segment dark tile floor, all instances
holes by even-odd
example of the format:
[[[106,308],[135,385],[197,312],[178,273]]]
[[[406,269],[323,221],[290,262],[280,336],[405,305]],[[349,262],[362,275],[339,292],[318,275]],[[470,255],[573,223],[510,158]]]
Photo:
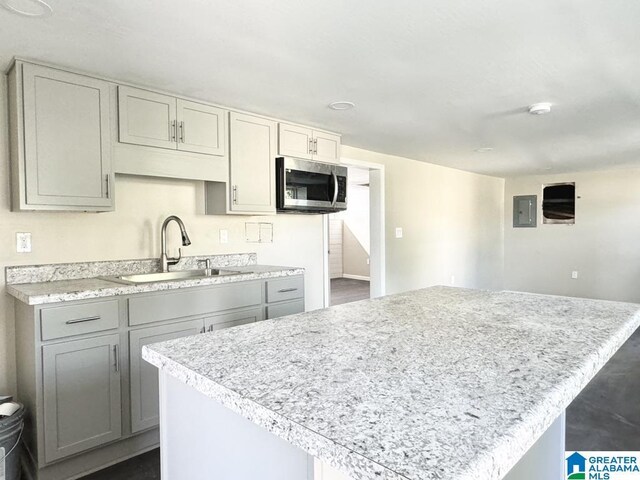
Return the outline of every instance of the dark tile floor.
[[[640,450],[640,373],[640,331],[633,335],[567,409],[566,442],[566,450]],[[160,480],[160,468],[159,449],[147,453],[83,478],[82,480]],[[335,282],[339,287],[332,299],[344,303],[357,300],[366,292],[364,298],[368,298],[368,281],[366,287],[357,280]]]
[[[370,282],[368,281],[342,278],[331,279],[331,306],[343,304],[370,298]]]
[[[567,409],[566,442],[566,450],[640,450],[640,331],[637,331],[623,346],[588,385]]]
[[[160,458],[159,449],[155,449],[151,451],[115,465],[90,475],[84,477],[80,480],[160,480]]]

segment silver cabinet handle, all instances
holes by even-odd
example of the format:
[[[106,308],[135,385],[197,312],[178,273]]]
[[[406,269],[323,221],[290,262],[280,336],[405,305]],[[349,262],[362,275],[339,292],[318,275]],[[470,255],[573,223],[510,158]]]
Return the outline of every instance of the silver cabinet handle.
[[[119,371],[119,351],[118,344],[115,344],[114,346],[113,344],[114,364],[114,368],[116,373],[120,372]]]
[[[332,170],[332,174],[334,182],[334,192],[332,204],[331,206],[334,207],[337,201],[339,184],[337,176],[334,170],[333,172]]]
[[[110,176],[111,175],[107,174],[105,176],[105,194],[106,198],[109,198],[110,192]]]
[[[313,152],[316,156],[317,154],[317,138],[313,140],[313,144],[314,146],[313,150],[314,150]]]
[[[93,316],[75,319],[72,319],[65,322],[68,325],[93,321],[100,320],[101,318],[99,315],[97,316]]]
[[[233,204],[237,204],[237,189],[238,191],[237,185],[234,185],[233,188]]]
[[[206,327],[203,326],[200,332],[201,333],[205,333],[206,331]]]
[[[315,153],[313,151],[313,138],[309,138],[309,153],[311,154]]]
[[[286,288],[278,290],[278,293],[283,293],[296,291],[299,289],[297,288]]]
[[[171,141],[176,141],[176,122],[174,119],[170,124],[170,137]]]
[[[180,124],[180,141],[181,143],[185,143],[185,130],[184,121],[181,121]]]

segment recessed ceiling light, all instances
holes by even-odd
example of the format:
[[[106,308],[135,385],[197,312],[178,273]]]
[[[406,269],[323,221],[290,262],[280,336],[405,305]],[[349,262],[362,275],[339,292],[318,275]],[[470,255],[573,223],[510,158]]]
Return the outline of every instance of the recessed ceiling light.
[[[529,113],[533,115],[541,115],[550,113],[552,104],[547,102],[541,102],[543,103],[538,103],[530,105],[528,109]]]
[[[36,18],[46,17],[52,14],[52,7],[43,0],[0,0],[0,6],[11,12],[25,17]]]
[[[493,151],[494,150],[493,147],[483,147],[475,149],[475,152],[482,153],[488,153]]]
[[[347,110],[351,109],[355,107],[355,103],[348,101],[337,101],[330,104],[329,103],[329,108],[333,109],[334,110]]]

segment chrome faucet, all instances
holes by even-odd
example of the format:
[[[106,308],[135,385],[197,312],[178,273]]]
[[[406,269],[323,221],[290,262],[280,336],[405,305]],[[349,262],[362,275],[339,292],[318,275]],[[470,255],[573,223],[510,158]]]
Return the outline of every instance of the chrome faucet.
[[[180,218],[174,215],[173,215],[166,218],[162,224],[161,233],[161,257],[160,257],[162,268],[162,272],[167,272],[169,266],[177,264],[182,259],[182,249],[179,247],[179,258],[168,257],[166,249],[166,232],[168,224],[172,221],[176,222],[180,228],[183,246],[189,246],[191,242],[186,231],[184,224]]]

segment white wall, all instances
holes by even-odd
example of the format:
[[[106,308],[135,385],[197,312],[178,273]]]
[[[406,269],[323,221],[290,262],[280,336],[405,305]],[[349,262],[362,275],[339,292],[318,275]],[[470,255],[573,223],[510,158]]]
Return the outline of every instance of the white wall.
[[[503,243],[504,179],[479,175],[408,159],[344,146],[342,152],[343,158],[383,164],[385,168],[386,234],[386,278],[387,294],[438,284],[451,284],[451,277],[455,276],[455,285],[480,288],[500,289],[503,283]],[[394,233],[396,227],[403,227],[404,237],[396,240]]]
[[[14,393],[15,381],[14,329],[13,301],[4,288],[4,267],[8,265],[49,263],[156,257],[160,255],[159,230],[163,219],[170,214],[177,214],[184,220],[192,242],[191,246],[184,249],[186,255],[244,252],[257,252],[259,263],[306,267],[306,305],[308,310],[323,307],[323,235],[322,216],[282,215],[268,217],[204,216],[204,190],[202,182],[123,176],[116,176],[116,211],[108,213],[17,213],[9,211],[9,168],[7,138],[5,83],[0,83],[0,90],[0,200],[0,330],[0,392]],[[272,244],[245,243],[244,238],[244,222],[258,220],[274,223],[274,240]],[[33,252],[29,254],[15,254],[15,232],[31,232],[33,236]],[[169,246],[175,252],[179,242],[179,236],[173,224],[169,233]],[[219,228],[229,229],[229,244],[219,244]]]
[[[556,175],[530,176],[506,179],[505,187],[505,288],[540,293],[640,302],[640,168],[608,171]],[[576,182],[576,212],[575,225],[543,225],[541,219],[541,193],[543,183]],[[512,228],[513,196],[534,194],[538,196],[538,228]],[[571,279],[571,271],[578,271],[578,279]]]

